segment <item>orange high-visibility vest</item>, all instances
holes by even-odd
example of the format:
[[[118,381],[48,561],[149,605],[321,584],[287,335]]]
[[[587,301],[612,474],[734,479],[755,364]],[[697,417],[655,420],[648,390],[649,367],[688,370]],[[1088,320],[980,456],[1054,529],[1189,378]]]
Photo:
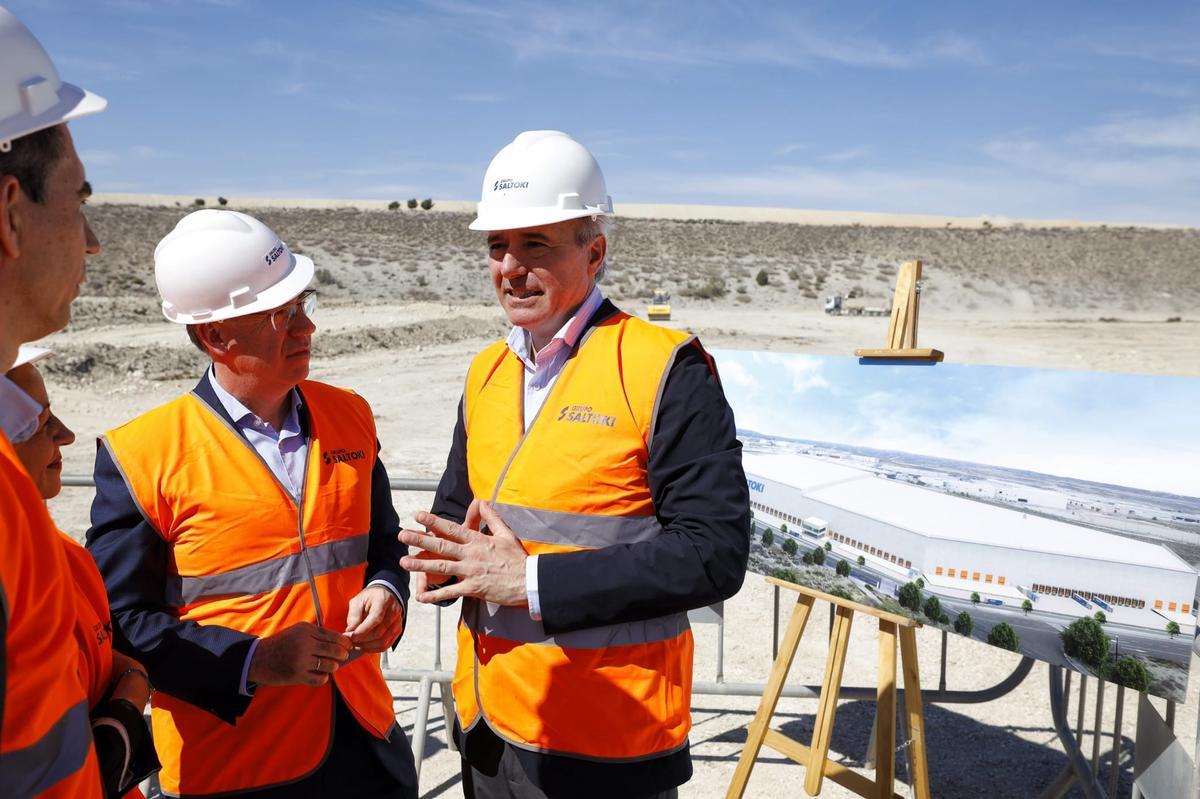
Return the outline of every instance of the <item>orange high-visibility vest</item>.
[[[75,633],[75,602],[61,542],[42,500],[6,437],[0,432],[0,575],[0,612],[4,619],[3,681],[0,685],[0,793],[7,797],[80,797],[100,799],[102,791],[92,740],[86,692],[80,674],[80,655]]]
[[[527,434],[523,422],[523,364],[499,341],[475,357],[463,392],[469,480],[474,497],[490,501],[531,555],[572,551],[646,541],[664,532],[656,517],[647,476],[647,463],[660,389],[679,349],[696,343],[691,337],[618,314],[591,329],[563,370]],[[502,607],[466,599],[458,632],[459,651],[453,687],[461,727],[467,731],[482,718],[498,735],[522,748],[603,760],[626,761],[664,756],[685,746],[690,726],[693,640],[685,613],[549,636],[525,607]]]
[[[265,638],[306,620],[339,632],[345,629],[349,600],[363,589],[370,527],[371,479],[376,451],[375,429],[369,405],[351,392],[306,380],[299,387],[311,419],[308,458],[299,507],[245,439],[194,394],[185,395],[107,433],[103,440],[146,518],[170,546],[171,577],[165,594],[182,620],[231,628]],[[163,766],[158,779],[170,795],[243,792],[300,779],[318,768],[328,751],[334,711],[332,685],[320,686],[258,687],[246,713],[233,726],[160,690],[152,697],[152,722],[156,748]],[[387,738],[395,722],[391,699],[376,654],[365,654],[337,671],[333,680],[355,717],[376,737]]]
[[[80,651],[80,671],[87,693],[89,707],[94,708],[104,696],[110,686],[113,668],[112,629],[108,600],[102,577],[90,553],[66,533],[59,531],[71,586],[74,590],[76,614],[75,635]]]

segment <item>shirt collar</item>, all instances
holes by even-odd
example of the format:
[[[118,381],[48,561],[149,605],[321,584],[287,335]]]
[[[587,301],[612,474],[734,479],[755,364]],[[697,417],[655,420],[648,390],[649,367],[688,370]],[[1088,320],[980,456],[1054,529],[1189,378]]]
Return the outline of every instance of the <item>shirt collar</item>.
[[[604,296],[597,284],[593,284],[591,291],[572,317],[568,319],[550,341],[561,339],[568,350],[573,349],[577,346],[592,317],[603,302]],[[532,337],[528,330],[515,325],[511,330],[506,342],[509,349],[531,368],[535,368],[535,358],[533,352]]]
[[[247,426],[246,419],[250,416],[250,423],[257,422],[265,422],[222,386],[216,378],[214,369],[210,367],[206,375],[217,398],[226,412],[235,422],[238,426]],[[289,393],[289,408],[284,420],[282,430],[277,431],[280,435],[287,434],[294,435],[300,433],[299,420],[299,410],[303,406],[303,402],[297,389],[293,387]]]
[[[27,440],[37,432],[38,421],[44,408],[4,375],[0,373],[0,428],[11,443],[21,443]]]

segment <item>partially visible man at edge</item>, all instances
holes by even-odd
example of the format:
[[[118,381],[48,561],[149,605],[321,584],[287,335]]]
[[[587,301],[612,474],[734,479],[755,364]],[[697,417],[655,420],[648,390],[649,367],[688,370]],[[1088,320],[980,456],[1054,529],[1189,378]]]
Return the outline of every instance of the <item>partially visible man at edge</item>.
[[[86,540],[105,580],[115,624],[153,680],[152,721],[164,792],[177,796],[229,794],[266,799],[417,799],[412,752],[396,719],[378,655],[402,634],[409,577],[399,566],[398,522],[369,404],[349,390],[310,380],[314,262],[292,252],[268,226],[244,213],[211,209],[184,216],[155,249],[155,275],[165,317],[181,326],[212,363],[193,390],[104,434],[97,449],[92,524]]]
[[[0,7],[0,510],[0,701],[0,787],[10,797],[100,797],[103,793],[89,724],[87,692],[79,670],[80,651],[74,635],[76,611],[64,549],[39,493],[10,445],[35,433],[41,408],[3,375],[14,362],[20,345],[64,328],[84,275],[85,257],[98,254],[101,246],[85,218],[83,206],[91,191],[66,122],[104,109],[107,101],[61,80],[52,61],[30,31],[5,8]]]
[[[692,774],[688,742],[693,645],[686,611],[731,597],[742,585],[748,556],[749,497],[733,418],[712,361],[694,337],[632,318],[604,298],[596,281],[606,263],[608,218],[614,211],[599,167],[588,150],[560,131],[529,131],[501,150],[488,168],[473,230],[488,231],[488,263],[497,298],[514,326],[508,338],[482,351],[470,366],[448,462],[430,514],[416,514],[431,533],[404,530],[401,540],[424,551],[401,562],[443,587],[417,590],[419,602],[464,599],[454,689],[465,793],[475,799],[576,799],[673,797]]]

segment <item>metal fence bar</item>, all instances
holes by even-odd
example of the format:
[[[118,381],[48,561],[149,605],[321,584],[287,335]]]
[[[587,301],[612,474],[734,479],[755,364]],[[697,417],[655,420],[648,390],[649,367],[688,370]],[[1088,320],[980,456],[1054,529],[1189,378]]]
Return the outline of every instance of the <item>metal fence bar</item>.
[[[1106,795],[1091,771],[1089,762],[1080,749],[1078,739],[1072,732],[1064,710],[1063,681],[1063,667],[1055,665],[1049,665],[1049,673],[1051,712],[1057,734],[1068,758],[1075,781],[1088,799],[1105,799]],[[1082,713],[1085,694],[1081,692],[1079,712],[1080,716],[1080,728],[1082,725]],[[1085,686],[1086,678],[1081,681],[1081,688]]]
[[[1117,688],[1114,727],[1108,787],[1109,797],[1116,797],[1117,793],[1120,770],[1120,764],[1123,718],[1123,713],[1125,686],[1118,683]]]

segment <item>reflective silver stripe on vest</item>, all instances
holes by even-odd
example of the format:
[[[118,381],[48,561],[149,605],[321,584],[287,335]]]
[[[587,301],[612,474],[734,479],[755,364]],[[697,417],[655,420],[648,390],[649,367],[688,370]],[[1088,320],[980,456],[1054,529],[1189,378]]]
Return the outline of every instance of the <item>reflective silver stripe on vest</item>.
[[[4,752],[0,759],[0,782],[4,796],[24,799],[45,792],[64,779],[78,772],[85,762],[92,745],[92,740],[87,703],[83,701],[67,710],[38,741],[22,749]]]
[[[471,599],[464,608],[463,619],[469,629],[475,632],[512,641],[530,644],[555,646],[563,648],[596,649],[643,644],[673,639],[690,628],[686,613],[674,614],[637,622],[608,625],[547,636],[541,623],[532,619],[527,608],[497,606]]]
[[[494,507],[518,538],[552,544],[594,548],[652,540],[663,531],[656,517],[622,517],[552,511],[495,502]]]
[[[313,577],[366,563],[370,534],[361,534],[318,545],[296,553],[211,575],[198,576],[168,577],[166,589],[167,604],[177,607],[194,603],[205,597],[224,596],[251,596],[267,593],[287,586],[305,583],[309,577],[304,558],[306,550]]]

